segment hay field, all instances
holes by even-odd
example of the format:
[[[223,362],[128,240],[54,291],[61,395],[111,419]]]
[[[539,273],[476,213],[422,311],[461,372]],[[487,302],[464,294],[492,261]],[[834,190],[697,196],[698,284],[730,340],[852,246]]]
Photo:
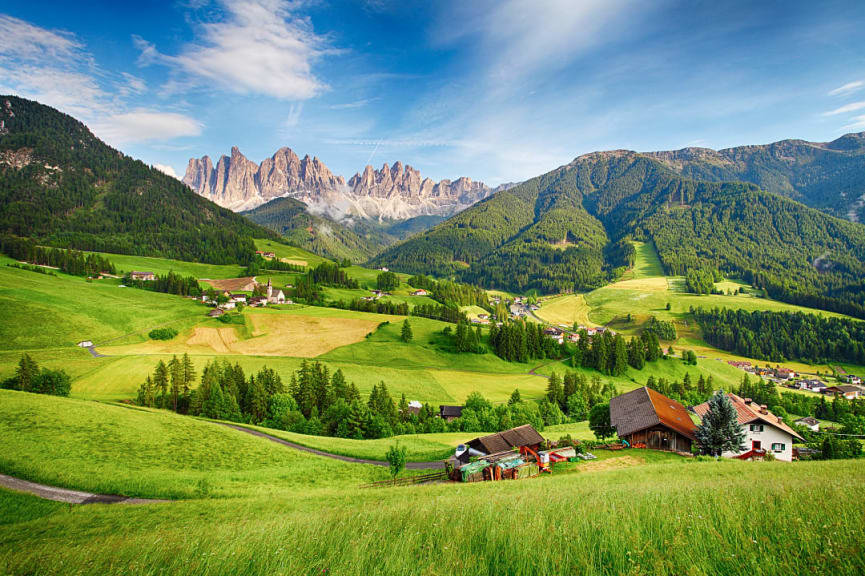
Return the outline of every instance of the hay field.
[[[583,294],[568,294],[545,299],[541,304],[540,310],[536,311],[535,315],[544,320],[552,324],[564,324],[570,326],[576,323],[580,325],[596,326],[589,318],[590,309]]]

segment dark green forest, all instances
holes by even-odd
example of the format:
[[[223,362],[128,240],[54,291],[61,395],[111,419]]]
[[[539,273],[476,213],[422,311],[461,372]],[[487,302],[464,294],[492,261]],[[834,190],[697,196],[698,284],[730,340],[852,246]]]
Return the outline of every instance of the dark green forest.
[[[9,133],[0,136],[0,157],[19,159],[0,163],[0,233],[35,240],[44,245],[82,250],[156,256],[218,264],[246,263],[254,253],[253,237],[277,237],[273,233],[198,196],[180,182],[106,145],[75,119],[46,106],[14,96],[4,96],[0,114]]]

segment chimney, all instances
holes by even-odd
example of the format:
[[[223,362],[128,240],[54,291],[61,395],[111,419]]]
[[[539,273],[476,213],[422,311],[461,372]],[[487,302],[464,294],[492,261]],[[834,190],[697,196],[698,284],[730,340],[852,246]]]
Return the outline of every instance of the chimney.
[[[752,403],[752,399],[750,398],[746,398],[745,397],[744,402],[746,405],[750,405]]]
[[[767,406],[765,405],[760,405],[760,413],[763,414],[768,414]]]

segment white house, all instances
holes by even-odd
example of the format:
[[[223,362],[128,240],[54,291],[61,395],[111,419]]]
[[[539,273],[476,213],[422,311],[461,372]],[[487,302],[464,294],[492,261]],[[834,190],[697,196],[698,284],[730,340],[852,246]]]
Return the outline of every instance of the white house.
[[[231,301],[225,303],[220,306],[223,310],[227,310],[234,309],[236,306],[235,302]]]
[[[93,346],[93,342],[89,340],[85,340],[78,343],[77,346],[84,348],[92,347]]]
[[[814,432],[819,432],[820,426],[819,421],[815,418],[809,416],[809,417],[800,418],[793,423],[805,427]]]
[[[725,457],[748,459],[756,457],[762,457],[767,452],[772,453],[777,460],[792,461],[792,446],[794,439],[805,440],[779,418],[766,409],[766,405],[758,405],[752,402],[750,398],[742,398],[734,394],[727,394],[737,412],[738,421],[746,435],[745,449],[738,452],[726,452],[721,455]],[[702,418],[710,410],[707,402],[693,408],[694,412]]]

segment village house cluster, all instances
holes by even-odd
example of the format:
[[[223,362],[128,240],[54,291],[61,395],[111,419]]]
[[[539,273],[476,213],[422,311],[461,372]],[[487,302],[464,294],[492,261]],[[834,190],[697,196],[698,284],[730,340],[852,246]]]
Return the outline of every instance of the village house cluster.
[[[833,397],[837,395],[850,400],[858,398],[865,398],[865,388],[860,377],[851,374],[841,375],[839,384],[831,385],[820,379],[799,374],[789,368],[781,367],[757,366],[748,361],[741,361],[729,360],[728,364],[787,388],[804,390],[822,394]]]

